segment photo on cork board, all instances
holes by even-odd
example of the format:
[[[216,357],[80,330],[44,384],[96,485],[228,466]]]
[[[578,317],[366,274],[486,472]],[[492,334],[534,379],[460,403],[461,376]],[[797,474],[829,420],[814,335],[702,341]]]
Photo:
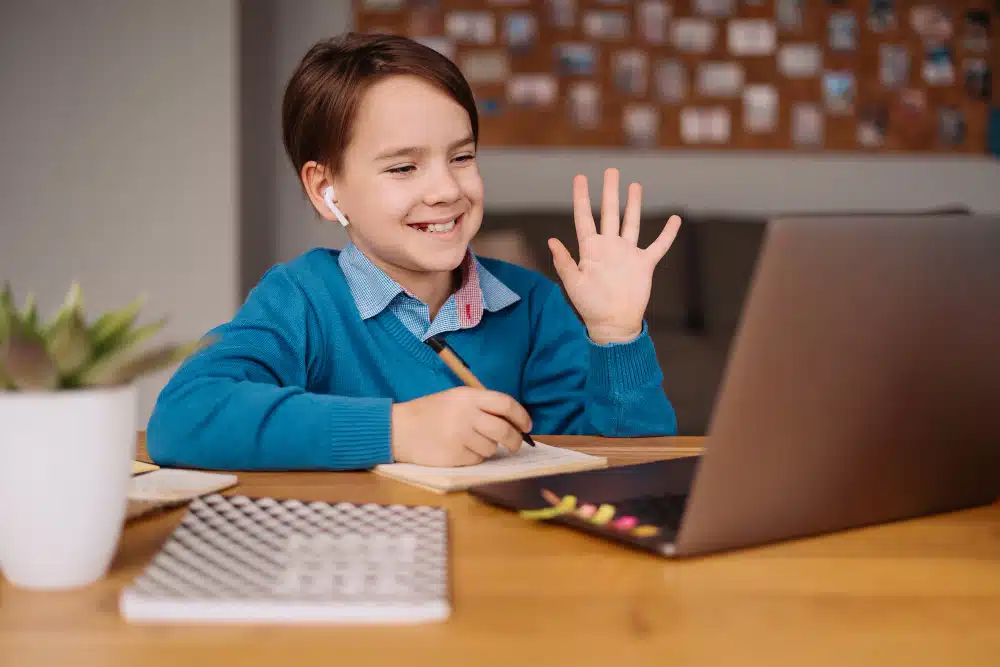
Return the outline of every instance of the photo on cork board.
[[[803,13],[803,8],[804,0],[775,0],[776,9],[775,10],[776,22],[779,29],[785,32],[793,32],[802,30],[804,26]]]
[[[662,59],[657,63],[655,78],[656,94],[659,101],[666,104],[677,104],[682,102],[687,95],[687,80],[688,76],[685,65],[677,59]]]
[[[657,146],[660,121],[659,111],[653,105],[627,105],[624,110],[623,117],[623,128],[626,140],[629,145],[642,148],[649,148]]]
[[[474,51],[466,53],[461,57],[459,65],[461,71],[470,84],[475,85],[483,84],[502,83],[507,79],[510,73],[509,59],[502,50],[491,50],[489,51]]]
[[[562,43],[554,45],[554,52],[557,73],[564,76],[590,76],[596,73],[597,59],[597,48],[593,45],[581,42],[574,43]]]
[[[773,132],[776,128],[778,117],[778,92],[774,86],[766,84],[747,85],[743,91],[743,105],[744,127],[749,134],[761,134]]]
[[[879,44],[879,76],[881,85],[887,89],[894,89],[902,87],[907,84],[909,77],[910,57],[906,46],[897,44]]]
[[[567,30],[573,28],[576,24],[577,4],[578,0],[545,0],[549,24],[553,27],[560,30]]]
[[[569,121],[573,128],[584,130],[594,130],[598,128],[600,123],[600,89],[596,83],[588,81],[578,81],[569,85],[567,93],[567,101]]]
[[[883,147],[888,129],[889,117],[887,106],[879,105],[863,105],[859,111],[858,116],[857,141],[859,145],[865,148],[878,148]]]
[[[837,12],[829,18],[829,45],[832,50],[841,52],[854,51],[858,48],[858,27],[854,12]]]
[[[629,28],[629,20],[627,14],[623,11],[590,10],[584,14],[582,25],[584,35],[590,39],[601,41],[620,41],[626,38]]]
[[[556,100],[558,87],[555,77],[545,74],[524,74],[511,77],[507,83],[507,96],[511,106],[525,108],[547,108],[552,106]]]
[[[941,45],[927,47],[923,64],[923,77],[925,82],[930,85],[937,86],[949,85],[953,83],[955,75],[951,49],[947,46]]]
[[[943,3],[925,3],[914,6],[911,10],[911,24],[912,28],[926,45],[939,45],[951,39],[953,33],[952,10]]]
[[[683,53],[705,53],[711,50],[715,41],[717,33],[716,24],[707,20],[690,18],[680,18],[671,22],[671,42],[677,51]]]
[[[938,140],[942,145],[949,146],[957,146],[962,145],[965,141],[967,128],[963,112],[958,108],[950,106],[938,107]]]
[[[452,11],[445,15],[445,32],[448,37],[458,42],[463,43],[484,45],[494,43],[496,36],[496,26],[494,17],[491,12],[472,11]]]
[[[388,12],[399,11],[405,8],[406,4],[406,0],[361,0],[361,8],[368,11],[379,12]]]
[[[882,33],[893,29],[897,26],[896,5],[896,0],[869,0],[868,18],[867,22],[869,30],[875,33]]]
[[[817,105],[810,103],[796,103],[791,109],[791,126],[792,140],[795,145],[801,147],[821,147],[824,142],[824,115],[822,109]]]
[[[695,14],[713,18],[723,18],[731,16],[734,11],[734,7],[736,0],[693,0]]]
[[[778,70],[782,76],[792,79],[800,79],[816,77],[822,68],[823,55],[818,45],[811,43],[789,43],[783,45],[779,50],[777,56]]]
[[[966,11],[963,39],[963,46],[967,51],[984,52],[990,49],[990,37],[991,17],[988,11],[980,9]],[[997,11],[1000,12],[1000,6]]]
[[[990,101],[992,97],[992,73],[988,62],[983,58],[966,59],[964,66],[964,84],[967,95],[972,99],[982,101]]]
[[[831,115],[847,115],[853,112],[854,104],[856,95],[854,73],[850,71],[831,71],[824,74],[823,83],[824,102],[827,110]]]
[[[504,35],[508,50],[515,55],[521,55],[529,53],[534,49],[538,38],[538,30],[536,18],[532,13],[521,12],[507,14],[504,19]]]
[[[615,52],[613,59],[613,77],[615,88],[619,91],[628,95],[641,96],[646,94],[648,75],[648,57],[646,53],[637,49],[631,49]]]
[[[672,6],[665,0],[639,0],[636,10],[637,24],[640,37],[644,42],[657,45],[666,43],[668,39],[668,31],[667,27],[672,13]]]

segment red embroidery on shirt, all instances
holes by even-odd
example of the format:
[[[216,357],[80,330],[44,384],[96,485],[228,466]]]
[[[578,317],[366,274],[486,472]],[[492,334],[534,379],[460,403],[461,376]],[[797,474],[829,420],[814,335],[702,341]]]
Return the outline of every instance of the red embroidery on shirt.
[[[462,271],[462,284],[456,292],[455,297],[460,323],[463,328],[474,327],[481,320],[484,308],[484,300],[476,266],[470,251],[463,260]]]

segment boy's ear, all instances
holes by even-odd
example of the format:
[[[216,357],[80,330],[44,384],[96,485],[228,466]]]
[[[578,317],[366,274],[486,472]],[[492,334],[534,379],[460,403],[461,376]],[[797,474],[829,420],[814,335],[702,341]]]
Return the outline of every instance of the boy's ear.
[[[327,169],[314,161],[308,161],[302,168],[300,176],[303,187],[314,208],[321,217],[331,222],[339,220],[336,214],[327,204],[325,190],[334,185]]]

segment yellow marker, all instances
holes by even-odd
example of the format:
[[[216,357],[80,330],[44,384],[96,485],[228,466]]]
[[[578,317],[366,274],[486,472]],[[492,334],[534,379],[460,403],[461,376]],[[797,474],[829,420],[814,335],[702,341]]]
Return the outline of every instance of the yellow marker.
[[[575,509],[576,503],[576,496],[568,495],[561,499],[556,506],[534,510],[523,510],[519,512],[520,516],[529,519],[548,519],[563,514],[571,512]]]
[[[659,532],[659,528],[652,525],[640,525],[632,530],[632,534],[638,537],[649,537],[657,535]]]
[[[611,520],[615,513],[615,509],[612,505],[606,504],[602,504],[598,509],[591,520],[594,524],[602,525]]]

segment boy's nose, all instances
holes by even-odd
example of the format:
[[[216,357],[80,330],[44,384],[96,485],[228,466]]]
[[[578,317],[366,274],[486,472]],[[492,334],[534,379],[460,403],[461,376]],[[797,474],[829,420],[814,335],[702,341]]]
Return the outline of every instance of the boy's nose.
[[[436,171],[434,175],[428,179],[428,187],[425,193],[425,203],[429,205],[444,203],[450,203],[459,199],[461,195],[461,189],[459,183],[449,169],[445,168]]]

